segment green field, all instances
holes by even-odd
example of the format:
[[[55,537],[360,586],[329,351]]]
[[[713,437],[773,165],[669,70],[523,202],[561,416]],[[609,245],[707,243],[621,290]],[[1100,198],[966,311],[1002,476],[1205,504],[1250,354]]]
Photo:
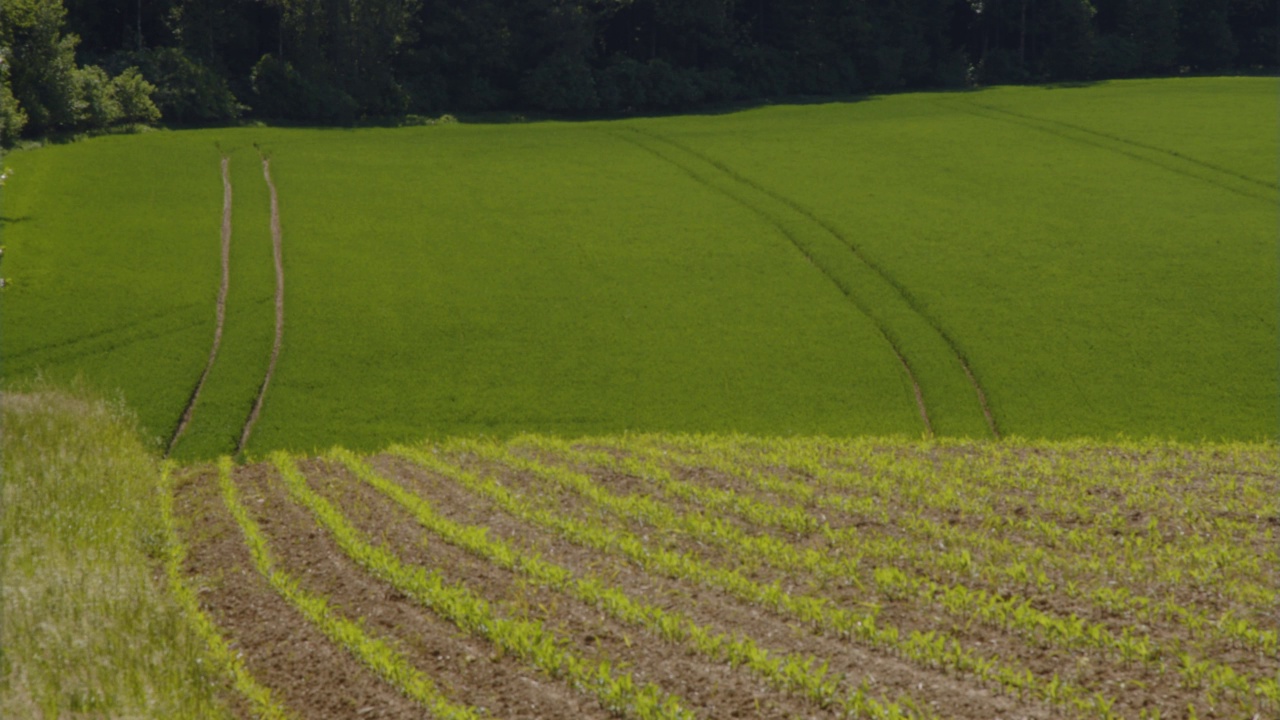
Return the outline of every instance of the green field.
[[[886,96],[856,102],[768,107],[715,115],[572,123],[466,124],[355,130],[236,128],[114,136],[14,153],[4,159],[16,171],[0,198],[4,246],[0,349],[6,382],[41,374],[123,394],[158,447],[170,436],[210,352],[219,279],[220,155],[230,155],[234,196],[230,293],[222,347],[176,455],[196,459],[231,452],[265,371],[273,333],[270,216],[258,149],[268,153],[280,199],[286,283],[284,348],[247,451],[309,450],[339,443],[362,451],[424,437],[529,432],[574,435],[644,431],[741,432],[759,435],[919,435],[926,430],[913,380],[933,430],[943,436],[1018,435],[1037,438],[1148,436],[1185,440],[1256,440],[1276,436],[1278,312],[1276,80],[1263,77],[1114,82],[1076,88],[1030,87]]]
[[[1280,711],[1280,544],[1280,477],[1276,443],[1202,443],[711,436],[667,433],[561,439],[537,434],[392,445],[379,452],[270,453],[264,461],[175,464],[143,448],[126,407],[37,385],[3,395],[0,549],[0,711],[7,717],[270,718],[391,717],[685,720],[737,717],[899,720],[1268,718]]]

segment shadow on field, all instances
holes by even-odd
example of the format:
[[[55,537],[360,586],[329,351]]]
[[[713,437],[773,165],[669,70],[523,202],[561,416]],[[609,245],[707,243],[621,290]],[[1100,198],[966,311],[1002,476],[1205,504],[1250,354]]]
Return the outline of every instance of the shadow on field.
[[[994,88],[999,85],[976,85],[967,87],[916,88],[835,95],[789,95],[704,105],[680,109],[654,110],[626,110],[565,115],[550,112],[489,110],[485,111],[459,111],[434,117],[418,114],[382,117],[369,117],[345,121],[316,121],[258,118],[237,123],[242,127],[287,128],[340,131],[373,128],[394,128],[458,124],[491,125],[526,124],[551,121],[569,123],[652,118],[718,116],[774,106],[793,106],[847,104],[876,100],[901,94],[951,94],[982,91]],[[1104,79],[1047,83],[1008,83],[1014,85],[1047,89],[1078,89],[1091,87],[1108,82]],[[167,128],[176,129],[226,126],[214,124],[165,124]]]
[[[373,128],[393,128],[455,124],[490,125],[529,124],[543,122],[591,122],[647,118],[718,116],[771,106],[848,104],[876,99],[894,93],[876,93],[827,96],[808,95],[790,96],[717,104],[685,109],[603,112],[564,115],[547,112],[483,111],[447,113],[435,118],[413,114],[391,117],[365,118],[340,124],[278,119],[258,119],[242,124],[249,127],[291,128],[318,130],[347,130]]]
[[[436,117],[414,114],[399,116],[366,118],[340,123],[324,123],[278,119],[257,119],[243,124],[247,126],[325,130],[346,130],[372,128],[392,128],[454,124],[493,125],[528,124],[543,122],[562,122],[567,123],[654,118],[719,116],[774,106],[795,106],[849,104],[878,100],[900,94],[951,94],[983,91],[997,86],[979,85],[959,88],[921,88],[835,95],[792,95],[719,103],[681,109],[653,110],[626,110],[565,115],[548,112],[492,111],[461,111]],[[1071,81],[1045,84],[1030,84],[1044,89],[1087,88],[1106,81]]]

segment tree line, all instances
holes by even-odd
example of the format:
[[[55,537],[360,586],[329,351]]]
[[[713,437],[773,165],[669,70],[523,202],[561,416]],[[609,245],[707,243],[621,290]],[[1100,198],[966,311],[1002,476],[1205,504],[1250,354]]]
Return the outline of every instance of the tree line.
[[[798,95],[835,95],[903,89],[1270,69],[1276,65],[1280,0],[0,0],[0,143],[11,144],[17,137],[132,122],[219,123],[245,117],[342,124],[363,118],[479,111],[538,111],[570,115],[679,110],[705,105]]]

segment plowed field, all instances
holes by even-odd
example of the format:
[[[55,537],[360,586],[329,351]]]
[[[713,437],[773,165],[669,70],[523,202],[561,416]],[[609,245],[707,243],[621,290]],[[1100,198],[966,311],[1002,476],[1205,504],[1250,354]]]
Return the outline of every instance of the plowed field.
[[[645,717],[1250,718],[1280,714],[1277,614],[1280,610],[1279,504],[1276,448],[1268,445],[1197,446],[775,440],[638,436],[573,442],[526,436],[501,444],[473,441],[406,447],[363,457],[338,449],[315,459],[277,454],[261,464],[192,467],[175,473],[175,517],[187,553],[184,572],[206,611],[253,676],[296,717],[369,717],[484,716],[511,718]]]

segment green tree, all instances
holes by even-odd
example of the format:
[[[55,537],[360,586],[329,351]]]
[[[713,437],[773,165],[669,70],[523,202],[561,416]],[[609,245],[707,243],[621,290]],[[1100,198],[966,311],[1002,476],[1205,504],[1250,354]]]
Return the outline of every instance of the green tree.
[[[309,82],[322,86],[330,86],[354,98],[363,112],[378,114],[401,112],[408,105],[395,71],[397,56],[413,38],[411,21],[419,5],[418,0],[279,0],[281,11],[281,60],[288,62]]]
[[[1230,67],[1235,60],[1238,52],[1229,21],[1229,0],[1183,0],[1181,4],[1179,38],[1179,62],[1199,71],[1214,71]]]
[[[21,129],[35,134],[74,129],[94,129],[107,127],[122,121],[151,122],[160,117],[149,95],[155,89],[132,68],[114,80],[99,66],[77,67],[74,56],[79,37],[61,32],[66,13],[61,0],[0,0],[0,44],[4,57],[4,89],[0,91],[6,110],[0,112],[0,137],[8,145]]]
[[[63,35],[61,31],[66,12],[60,0],[0,0],[0,46],[8,49],[6,64],[10,65],[10,89],[16,101],[28,117],[28,130],[36,133],[75,126],[82,108],[74,54],[78,36]]]
[[[131,67],[125,70],[114,78],[111,83],[111,95],[119,109],[119,121],[126,123],[151,123],[160,119],[161,113],[152,99],[152,94],[156,91],[156,87],[147,81],[136,68]]]
[[[1092,75],[1095,57],[1096,43],[1093,21],[1095,10],[1090,0],[1041,0],[1038,4],[1037,31],[1043,52],[1039,59],[1039,65],[1045,78],[1057,80],[1069,79],[1085,79]]]
[[[79,100],[77,104],[76,123],[78,127],[85,129],[108,127],[117,123],[121,116],[121,108],[113,90],[111,79],[103,68],[94,65],[75,69],[74,74],[77,85],[77,92]]]
[[[26,114],[12,93],[9,77],[8,48],[0,44],[0,148],[11,147],[21,134],[27,122]]]

